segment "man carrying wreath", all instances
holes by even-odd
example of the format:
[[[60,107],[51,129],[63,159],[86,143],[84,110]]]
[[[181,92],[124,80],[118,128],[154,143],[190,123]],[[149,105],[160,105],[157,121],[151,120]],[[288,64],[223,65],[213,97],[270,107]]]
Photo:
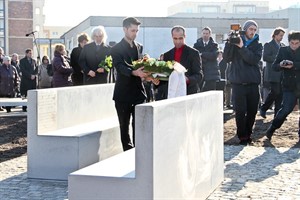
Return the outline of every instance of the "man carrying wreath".
[[[199,87],[198,83],[202,81],[203,75],[201,64],[201,59],[198,51],[195,49],[185,44],[185,40],[186,34],[185,28],[181,26],[174,26],[171,31],[173,42],[175,47],[163,54],[163,60],[167,61],[174,60],[176,61],[186,68],[187,72],[186,71],[185,75],[187,90],[187,95],[197,93]],[[156,100],[167,99],[168,95],[168,81],[160,81],[160,82],[157,88]]]
[[[138,104],[144,103],[146,98],[146,92],[143,84],[141,80],[145,78],[150,74],[143,72],[143,67],[134,70],[130,65],[132,65],[132,61],[137,60],[142,57],[142,45],[136,42],[135,41],[139,29],[140,21],[133,17],[128,17],[123,20],[123,30],[125,35],[124,38],[111,49],[111,53],[113,64],[117,71],[117,76],[114,90],[113,99],[115,102],[115,106],[118,116],[120,126],[121,140],[124,151],[128,150],[134,147],[135,141],[135,131],[134,122],[135,117],[134,113],[135,107]],[[129,133],[129,126],[131,114],[133,119],[132,122],[133,135],[132,133],[133,142],[131,141]],[[153,81],[155,84],[156,82],[154,79]]]

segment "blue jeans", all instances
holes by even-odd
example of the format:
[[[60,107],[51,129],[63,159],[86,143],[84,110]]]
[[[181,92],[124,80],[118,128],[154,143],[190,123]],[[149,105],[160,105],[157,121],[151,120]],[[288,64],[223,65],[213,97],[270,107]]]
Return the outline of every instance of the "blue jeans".
[[[273,128],[277,129],[281,127],[284,122],[286,118],[293,110],[297,102],[297,98],[299,98],[293,93],[295,92],[289,91],[283,91],[283,97],[282,106],[280,110],[277,113],[272,123]],[[299,124],[300,126],[300,123]]]

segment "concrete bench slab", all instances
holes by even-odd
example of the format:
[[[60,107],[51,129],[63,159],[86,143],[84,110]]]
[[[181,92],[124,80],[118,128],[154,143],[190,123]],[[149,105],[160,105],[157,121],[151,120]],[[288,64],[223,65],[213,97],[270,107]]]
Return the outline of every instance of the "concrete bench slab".
[[[113,161],[101,161],[93,167],[87,167],[79,171],[70,174],[68,180],[69,193],[68,194],[69,200],[95,199],[102,200],[109,200],[122,199],[139,200],[144,199],[151,200],[172,199],[183,200],[187,199],[192,200],[203,200],[207,198],[224,179],[223,127],[223,94],[219,91],[212,91],[203,93],[145,104],[137,105],[135,112],[136,116],[135,125],[136,134],[135,161],[135,171],[130,173],[130,169],[120,174],[123,165],[128,166],[128,162],[134,162],[126,157],[127,152],[123,153]],[[129,178],[124,178],[126,173],[130,174]],[[109,165],[111,165],[111,170],[107,170]],[[95,166],[99,167],[97,171]]]
[[[27,99],[17,98],[0,98],[0,106],[26,106],[27,104]]]
[[[120,139],[119,126],[117,116],[112,98],[114,84],[101,84],[95,85],[70,87],[46,89],[40,90],[30,90],[28,97],[28,174],[28,178],[67,180],[68,175],[72,172],[122,152],[123,152]]]

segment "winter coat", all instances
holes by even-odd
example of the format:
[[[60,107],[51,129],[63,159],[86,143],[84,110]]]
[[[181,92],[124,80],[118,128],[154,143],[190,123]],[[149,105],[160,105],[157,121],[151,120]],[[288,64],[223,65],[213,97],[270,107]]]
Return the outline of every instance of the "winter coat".
[[[265,82],[269,82],[280,83],[282,79],[282,72],[280,71],[274,71],[276,70],[272,69],[272,65],[274,61],[276,58],[280,46],[284,46],[283,42],[282,44],[281,42],[279,46],[274,39],[272,41],[265,43],[263,50],[263,59],[266,63],[265,73],[264,74],[264,80]]]
[[[18,73],[15,67],[11,65],[7,65],[3,64],[0,67],[0,97],[15,97],[16,94],[19,86],[19,78]]]
[[[257,84],[257,85],[261,83],[261,75],[259,67],[259,63],[261,59],[262,55],[262,51],[263,49],[262,45],[259,41],[258,35],[255,35],[250,44],[246,46],[244,41],[244,47],[240,48],[233,44],[226,42],[224,50],[223,58],[227,63],[231,62],[231,65],[228,77],[228,80],[233,84]]]
[[[39,83],[38,84],[39,88],[50,88],[52,85],[52,79],[53,77],[48,75],[48,67],[52,67],[51,65],[45,64],[41,64],[38,68],[38,79]]]
[[[272,68],[276,71],[282,71],[283,73],[283,79],[282,84],[284,92],[285,91],[294,91],[298,97],[299,95],[300,97],[300,48],[299,48],[295,51],[294,51],[288,46],[286,47],[282,47],[280,48],[277,56],[272,66]],[[293,61],[293,67],[290,69],[280,67],[280,62],[284,60],[288,60]]]
[[[53,74],[53,87],[61,87],[72,86],[71,73],[72,75],[73,70],[66,59],[65,58],[65,57],[58,52],[54,52],[54,57],[52,62]]]
[[[215,41],[211,38],[206,46],[204,46],[204,43],[202,38],[199,38],[195,44],[194,43],[194,48],[198,50],[201,56],[203,73],[204,75],[204,79],[205,81],[212,80],[220,80],[220,72],[218,68],[218,64],[217,60],[218,54],[218,44],[214,42]]]
[[[37,64],[35,60],[31,58],[30,58],[25,57],[20,60],[20,67],[22,75],[21,82],[20,91],[21,89],[21,95],[27,96],[27,91],[32,89],[36,89],[37,85],[37,81],[36,76],[32,81],[31,76],[33,75],[37,76],[38,72],[38,68]]]

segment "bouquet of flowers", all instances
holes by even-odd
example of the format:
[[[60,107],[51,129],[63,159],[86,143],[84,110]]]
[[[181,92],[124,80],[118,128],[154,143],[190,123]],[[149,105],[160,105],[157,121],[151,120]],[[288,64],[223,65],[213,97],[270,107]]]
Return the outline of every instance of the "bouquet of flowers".
[[[112,59],[111,54],[110,56],[106,56],[105,59],[100,62],[98,66],[100,68],[104,68],[108,73],[112,67]]]
[[[161,61],[154,58],[151,58],[147,55],[143,57],[143,58],[132,62],[132,65],[128,65],[135,69],[135,70],[141,67],[144,67],[144,71],[147,72],[151,73],[151,74],[153,78],[157,78],[161,80],[168,80],[168,78],[172,72],[173,72],[174,68],[175,61]]]

